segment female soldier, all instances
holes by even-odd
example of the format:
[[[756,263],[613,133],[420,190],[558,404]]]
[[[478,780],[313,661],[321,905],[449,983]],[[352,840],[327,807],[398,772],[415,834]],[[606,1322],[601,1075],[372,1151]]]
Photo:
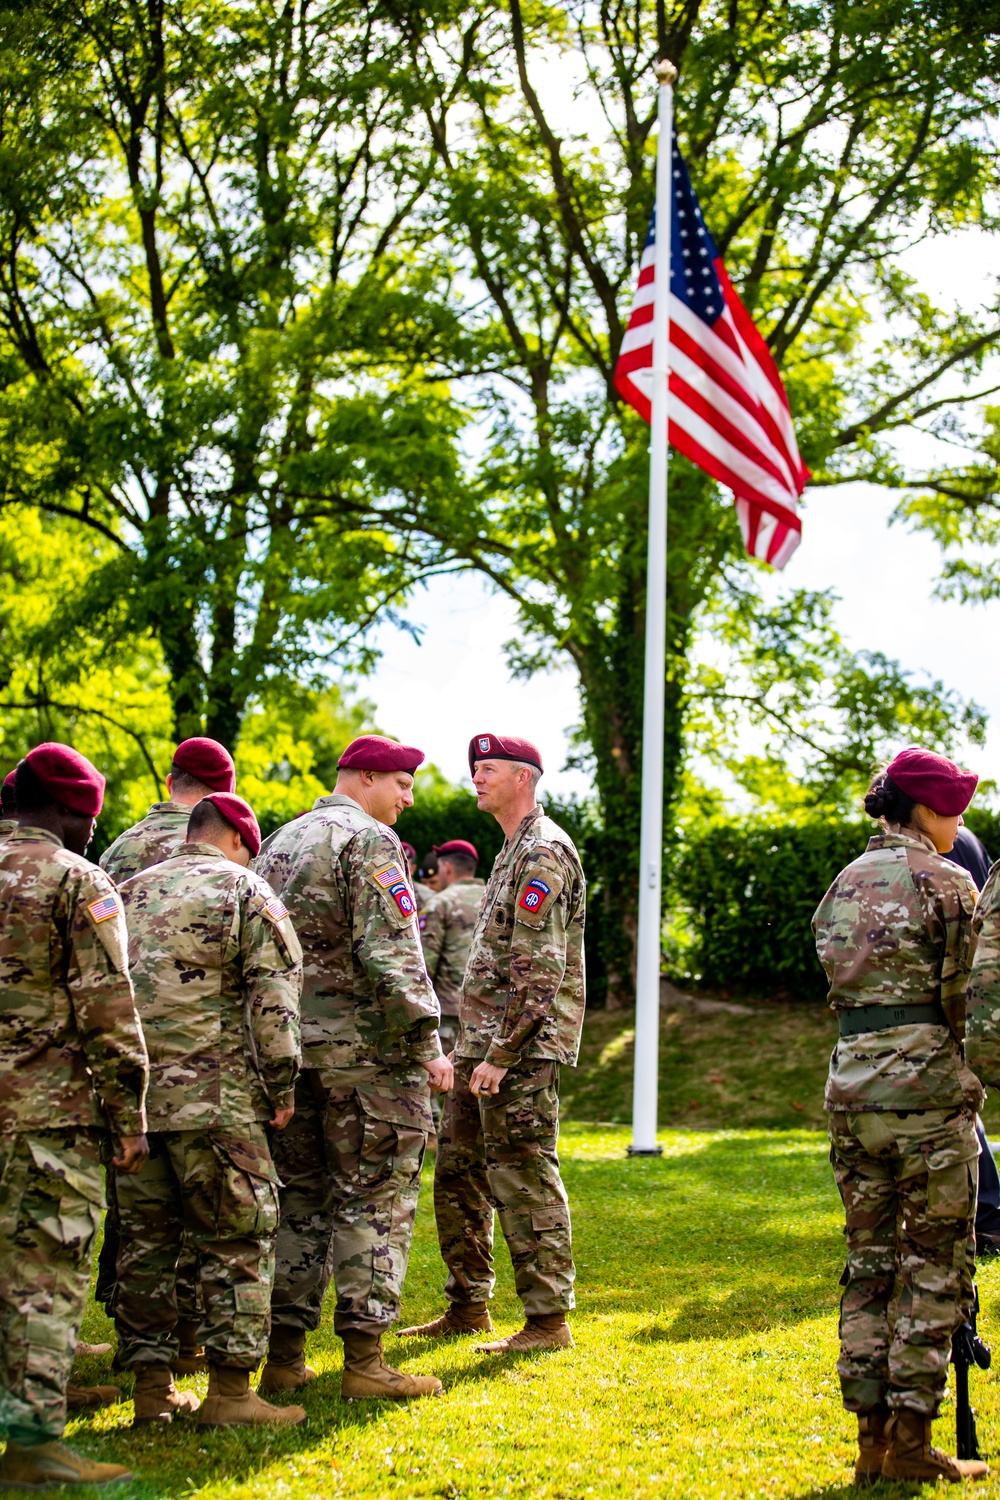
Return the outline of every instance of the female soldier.
[[[941,756],[911,747],[899,753],[868,789],[864,810],[883,824],[862,855],[837,877],[812,919],[818,953],[830,982],[830,1006],[839,1013],[840,1037],[831,1057],[825,1104],[830,1116],[831,1160],[846,1213],[847,1262],[842,1282],[839,1372],[845,1409],[858,1413],[859,1449],[855,1475],[857,1483],[883,1476],[916,1481],[986,1477],[986,1464],[954,1459],[931,1446],[931,1423],[945,1394],[952,1336],[971,1304],[978,1149],[974,1118],[985,1094],[963,1058],[965,988],[975,945],[971,927],[977,892],[968,874],[945,858],[979,779]],[[900,1295],[893,1325],[888,1315],[895,1287]]]

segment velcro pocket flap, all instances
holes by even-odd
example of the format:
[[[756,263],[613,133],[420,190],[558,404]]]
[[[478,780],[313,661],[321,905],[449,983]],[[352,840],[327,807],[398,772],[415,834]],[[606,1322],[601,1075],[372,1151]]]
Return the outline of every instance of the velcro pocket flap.
[[[433,1133],[434,1123],[430,1107],[428,1092],[414,1090],[386,1092],[375,1088],[357,1087],[356,1092],[364,1112],[371,1118],[383,1121],[403,1128]]]
[[[270,1306],[270,1288],[261,1283],[249,1282],[243,1282],[234,1284],[234,1300],[237,1311],[241,1313],[259,1314],[266,1314]]]
[[[39,1169],[59,1178],[88,1201],[101,1208],[105,1207],[103,1175],[99,1166],[95,1163],[92,1172],[82,1170],[64,1155],[59,1149],[36,1137],[27,1137],[26,1141],[34,1162]]]
[[[533,1230],[537,1232],[551,1231],[557,1229],[568,1228],[569,1222],[569,1214],[568,1209],[565,1205],[557,1204],[538,1209],[532,1209],[530,1213]]]
[[[234,1141],[228,1138],[216,1136],[216,1141],[236,1168],[250,1176],[276,1183],[280,1180],[269,1152],[264,1148],[247,1141]]]

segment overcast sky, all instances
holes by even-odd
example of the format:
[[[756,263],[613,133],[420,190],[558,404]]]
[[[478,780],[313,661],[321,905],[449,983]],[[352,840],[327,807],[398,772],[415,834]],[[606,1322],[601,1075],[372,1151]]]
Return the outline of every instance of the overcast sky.
[[[782,574],[770,574],[765,587],[770,597],[785,587],[832,588],[840,598],[835,620],[851,647],[881,651],[922,675],[928,673],[987,707],[992,722],[986,750],[969,757],[974,770],[1000,781],[1000,680],[996,666],[1000,605],[974,607],[933,598],[942,560],[934,542],[889,521],[896,498],[872,486],[860,485],[806,493],[802,544]],[[361,690],[377,705],[378,719],[386,732],[419,744],[450,779],[467,777],[465,753],[469,737],[484,730],[522,734],[538,742],[548,769],[545,785],[560,793],[589,790],[582,773],[561,771],[568,751],[566,732],[580,717],[573,669],[537,676],[529,683],[511,683],[500,648],[517,631],[513,606],[494,594],[474,575],[437,580],[412,601],[408,616],[425,627],[421,645],[389,626],[381,631],[382,662]],[[971,309],[981,306],[996,286],[996,248],[987,235],[973,230],[909,253],[907,267],[933,299]],[[905,452],[915,463],[934,462],[934,452],[919,435],[907,439]]]

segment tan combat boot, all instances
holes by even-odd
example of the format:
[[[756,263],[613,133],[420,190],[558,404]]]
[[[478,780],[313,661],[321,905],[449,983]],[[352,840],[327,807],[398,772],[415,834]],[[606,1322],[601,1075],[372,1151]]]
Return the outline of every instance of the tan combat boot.
[[[398,1336],[403,1337],[443,1338],[464,1335],[476,1332],[492,1332],[493,1328],[486,1301],[463,1304],[450,1303],[448,1309],[441,1317],[422,1325],[416,1325],[400,1330]]]
[[[196,1415],[200,1405],[199,1399],[194,1392],[176,1390],[173,1380],[170,1367],[162,1363],[146,1363],[136,1367],[135,1378],[133,1427],[149,1423],[170,1423],[175,1416],[184,1417]]]
[[[317,1371],[305,1363],[304,1352],[306,1335],[304,1330],[290,1328],[274,1327],[269,1338],[267,1360],[258,1387],[258,1392],[264,1394],[274,1394],[300,1389],[316,1377]]]
[[[252,1425],[299,1425],[307,1420],[307,1413],[300,1406],[275,1407],[261,1400],[249,1386],[249,1371],[209,1365],[209,1392],[200,1410],[200,1423],[207,1426]]]
[[[42,1490],[67,1484],[101,1486],[127,1481],[133,1477],[131,1471],[120,1465],[94,1462],[74,1452],[58,1440],[26,1447],[9,1440],[0,1465],[0,1487],[29,1490]]]
[[[198,1341],[199,1319],[178,1319],[175,1329],[179,1344],[179,1350],[172,1366],[175,1375],[190,1375],[203,1372],[208,1368],[204,1348]]]
[[[885,1434],[885,1426],[890,1414],[887,1407],[879,1406],[868,1411],[857,1413],[858,1425],[858,1455],[855,1467],[855,1484],[875,1483],[881,1476],[883,1460],[887,1451],[887,1440]]]
[[[68,1410],[73,1411],[91,1408],[97,1408],[117,1404],[121,1399],[121,1391],[117,1385],[81,1386],[70,1382],[67,1386],[66,1397]]]
[[[354,1330],[341,1333],[344,1345],[344,1368],[342,1380],[342,1398],[346,1400],[371,1399],[388,1399],[401,1400],[427,1396],[440,1396],[443,1391],[442,1383],[434,1376],[409,1376],[392,1368],[385,1363],[381,1347],[381,1336]]]
[[[75,1348],[75,1357],[98,1357],[111,1353],[113,1345],[109,1342],[93,1343],[78,1341]]]
[[[523,1328],[514,1334],[489,1343],[476,1345],[477,1352],[514,1353],[574,1347],[574,1342],[564,1312],[546,1315],[528,1316]]]
[[[981,1460],[958,1460],[931,1446],[932,1419],[924,1414],[905,1408],[892,1412],[885,1429],[888,1446],[882,1466],[882,1477],[918,1482],[935,1482],[941,1478],[956,1484],[966,1478],[977,1480],[989,1476],[989,1467]]]

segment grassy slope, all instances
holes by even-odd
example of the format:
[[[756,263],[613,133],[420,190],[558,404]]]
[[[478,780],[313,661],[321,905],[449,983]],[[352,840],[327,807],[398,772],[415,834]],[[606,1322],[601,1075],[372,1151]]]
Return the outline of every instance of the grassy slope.
[[[577,1350],[503,1363],[476,1354],[471,1340],[439,1347],[388,1340],[389,1356],[413,1371],[432,1369],[446,1381],[446,1397],[407,1408],[339,1402],[339,1345],[326,1325],[310,1344],[321,1378],[305,1392],[309,1428],[276,1435],[261,1431],[204,1432],[189,1426],[132,1434],[127,1403],[74,1424],[73,1436],[89,1453],[132,1463],[142,1480],[115,1493],[151,1498],[184,1495],[302,1500],[314,1496],[538,1497],[542,1500],[584,1500],[588,1496],[760,1496],[826,1500],[851,1496],[852,1425],[840,1408],[834,1370],[837,1288],[843,1257],[839,1210],[820,1133],[817,1102],[830,1026],[807,1013],[780,1012],[753,1018],[684,1016],[665,1029],[664,1118],[686,1123],[663,1131],[663,1159],[626,1160],[627,1129],[576,1122],[565,1128],[561,1152],[574,1213],[579,1307],[574,1319]],[[577,1112],[604,1119],[627,1112],[627,1014],[591,1016],[584,1066],[563,1080]],[[439,1266],[427,1174],[404,1303],[404,1317],[418,1320],[441,1309]],[[986,1451],[1000,1451],[1000,1394],[993,1374],[975,1377],[975,1397]],[[505,1331],[519,1324],[507,1254],[501,1244],[495,1318]],[[981,1271],[985,1335],[1000,1340],[991,1312],[1000,1306],[1000,1270],[988,1265]],[[95,1339],[108,1326],[96,1310],[88,1316],[85,1335]],[[614,1065],[598,1075],[595,1058],[611,1047]],[[108,1361],[90,1361],[89,1376],[108,1378]],[[877,1493],[887,1499],[916,1491],[885,1485]],[[1000,1480],[977,1488],[977,1494],[1000,1496]],[[950,1423],[942,1421],[940,1439],[951,1446]],[[801,1128],[751,1129],[790,1121]]]

